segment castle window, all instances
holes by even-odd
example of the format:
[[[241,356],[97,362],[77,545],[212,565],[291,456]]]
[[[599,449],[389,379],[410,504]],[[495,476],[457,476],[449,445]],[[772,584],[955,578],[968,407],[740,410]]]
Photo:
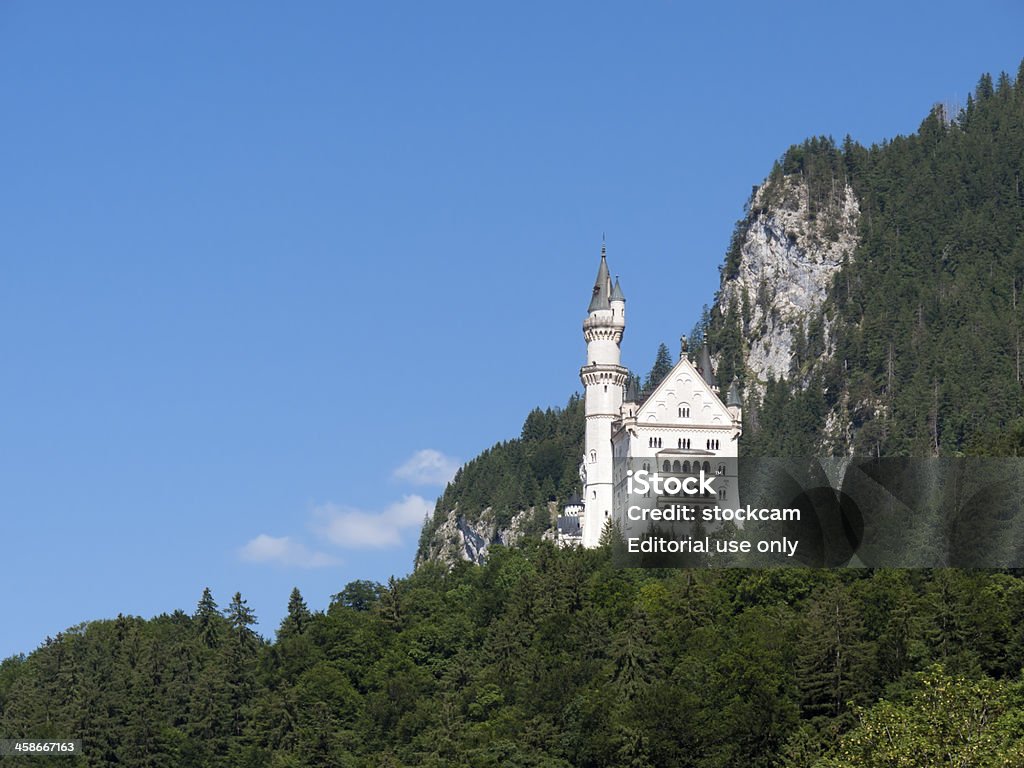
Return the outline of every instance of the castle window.
[[[685,461],[683,464],[683,470],[681,470],[685,473],[689,473],[691,470],[689,461]]]
[[[596,452],[595,450],[591,450],[590,455],[590,459],[591,463],[596,462]]]
[[[690,409],[688,404],[683,404],[678,409],[678,414],[680,418],[690,418]]]
[[[724,475],[726,470],[726,468],[724,464],[719,464],[717,468],[716,473],[718,475]]]
[[[672,466],[672,471],[675,473],[680,473],[681,469],[680,463],[678,460],[674,460]]]
[[[725,488],[723,487],[724,488],[719,488],[718,493],[718,498],[723,501],[726,497],[727,493]]]
[[[682,447],[682,439],[679,439],[678,442],[678,448],[681,449]]]
[[[668,460],[663,461],[663,471],[667,473],[668,472],[670,472],[670,464]]]
[[[709,475],[711,471],[711,466],[709,462],[705,461],[704,463],[703,461],[702,469],[705,474],[705,475]]]

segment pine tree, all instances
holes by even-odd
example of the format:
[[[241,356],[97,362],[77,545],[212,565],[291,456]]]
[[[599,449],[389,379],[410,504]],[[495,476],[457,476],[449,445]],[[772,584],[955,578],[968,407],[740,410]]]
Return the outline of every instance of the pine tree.
[[[290,595],[286,616],[282,621],[277,634],[279,639],[303,634],[311,619],[311,614],[298,588],[294,587]]]
[[[673,363],[671,354],[666,344],[661,343],[658,348],[655,360],[644,384],[644,394],[649,396],[673,368]]]
[[[257,643],[257,634],[250,628],[257,623],[255,615],[239,592],[236,592],[228,608],[225,612],[225,617],[228,621],[231,636],[236,644],[242,648],[249,649],[254,648]]]
[[[203,592],[194,615],[200,640],[207,648],[213,648],[217,646],[220,638],[222,623],[222,616],[208,586]]]

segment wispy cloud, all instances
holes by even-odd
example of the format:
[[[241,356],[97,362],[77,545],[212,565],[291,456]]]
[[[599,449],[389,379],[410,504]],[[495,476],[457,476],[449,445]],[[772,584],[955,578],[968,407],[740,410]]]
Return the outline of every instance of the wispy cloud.
[[[452,479],[461,464],[458,460],[448,456],[434,449],[424,449],[416,452],[405,462],[393,471],[393,476],[398,479],[407,481],[417,485],[444,485]]]
[[[420,527],[425,516],[433,511],[434,503],[414,494],[406,496],[379,512],[369,512],[329,503],[315,508],[313,528],[317,533],[336,546],[349,549],[394,547],[402,544],[402,533],[407,529]]]
[[[244,545],[239,551],[240,558],[248,562],[272,564],[292,567],[313,568],[324,567],[339,564],[337,559],[323,552],[311,551],[302,544],[293,540],[289,537],[273,537],[266,534],[260,534]]]

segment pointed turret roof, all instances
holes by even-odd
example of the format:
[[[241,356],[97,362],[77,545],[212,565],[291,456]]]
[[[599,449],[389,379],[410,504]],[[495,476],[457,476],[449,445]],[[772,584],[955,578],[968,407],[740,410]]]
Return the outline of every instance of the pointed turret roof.
[[[612,301],[625,301],[625,299],[620,285],[618,276],[617,276],[611,292],[610,299]]]
[[[602,242],[601,259],[598,273],[594,285],[592,298],[587,312],[591,312],[610,308],[610,277],[606,259],[606,247]]]
[[[702,347],[698,359],[698,367],[706,383],[713,388],[717,388],[717,381],[714,375],[710,355],[708,344],[706,338]]]
[[[742,407],[742,402],[739,394],[738,383],[738,378],[734,377],[727,394],[727,400],[726,405],[729,407]]]

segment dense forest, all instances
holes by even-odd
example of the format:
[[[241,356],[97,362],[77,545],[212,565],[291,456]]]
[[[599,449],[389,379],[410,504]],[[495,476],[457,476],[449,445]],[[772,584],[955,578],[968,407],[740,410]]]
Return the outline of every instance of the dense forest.
[[[796,341],[789,378],[769,382],[761,402],[747,402],[744,447],[749,454],[809,455],[822,448],[826,415],[832,413],[840,425],[826,447],[835,454],[920,456],[1006,453],[1020,450],[1020,443],[1007,445],[1006,434],[1024,430],[1024,398],[1022,394],[1024,338],[1024,64],[1017,78],[984,75],[958,115],[936,105],[915,134],[865,148],[847,137],[839,147],[828,137],[813,138],[787,151],[767,179],[763,205],[785,205],[783,178],[799,177],[806,185],[809,217],[828,217],[849,184],[860,206],[859,246],[835,277],[822,316],[809,318]],[[748,375],[743,366],[748,308],[723,306],[717,301],[706,324],[720,361],[720,382]],[[750,208],[737,227],[722,270],[723,285],[737,276],[743,233],[759,211]]]
[[[253,634],[251,613],[237,594],[222,615],[208,592],[193,613],[94,622],[50,639],[35,653],[0,664],[0,734],[77,738],[86,744],[82,758],[59,757],[70,765],[193,766],[672,766],[676,768],[858,768],[953,765],[982,768],[1024,765],[1024,581],[1009,573],[944,571],[674,570],[614,569],[608,550],[561,550],[538,543],[521,549],[495,549],[485,566],[425,566],[409,577],[382,585],[358,581],[341,589],[325,612],[310,612],[296,590],[273,644]],[[5,758],[14,766],[37,758]]]
[[[207,590],[193,612],[89,622],[0,664],[0,737],[82,738],[84,755],[59,758],[72,766],[606,766],[704,768],[869,768],[951,766],[1018,768],[1024,764],[1024,578],[1012,571],[910,570],[634,570],[613,568],[610,541],[597,551],[560,550],[534,537],[519,549],[492,548],[484,565],[426,563],[407,578],[342,585],[325,611],[310,610],[296,590],[273,642],[254,633],[255,618],[239,593],[222,609]],[[935,108],[916,133],[869,148],[819,137],[787,151],[766,183],[797,174],[807,181],[811,214],[826,216],[836,190],[850,184],[860,202],[860,245],[831,285],[825,317],[807,327],[788,375],[745,404],[745,453],[808,455],[821,449],[827,415],[846,421],[850,442],[831,445],[836,452],[866,455],[1018,455],[1024,448],[1021,318],[1024,286],[1024,69],[1017,79],[985,76],[958,115]],[[582,402],[574,396],[564,408],[532,411],[519,438],[498,444],[465,466],[439,500],[434,522],[453,508],[470,515],[490,506],[506,522],[516,510],[564,498],[577,489],[583,427]],[[719,361],[719,383],[745,377],[743,311],[714,305],[701,322]],[[648,389],[672,360],[663,348],[640,386]],[[729,281],[739,253],[735,237],[721,272]],[[14,766],[40,758],[7,757]]]

